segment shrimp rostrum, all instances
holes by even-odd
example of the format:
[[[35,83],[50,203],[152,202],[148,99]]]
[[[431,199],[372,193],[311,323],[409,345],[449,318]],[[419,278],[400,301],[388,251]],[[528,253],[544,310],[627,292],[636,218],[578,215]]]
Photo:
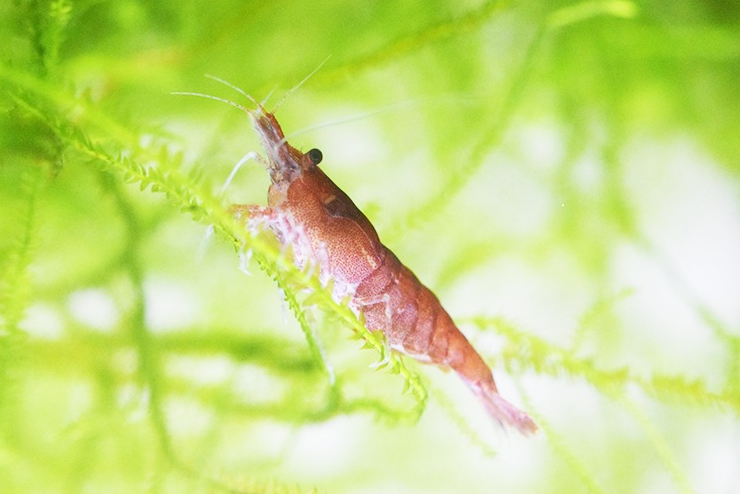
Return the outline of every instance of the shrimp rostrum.
[[[369,331],[381,331],[392,349],[422,361],[453,369],[479,398],[491,416],[502,425],[527,433],[536,431],[537,427],[532,419],[500,396],[489,367],[456,326],[437,298],[380,240],[375,228],[348,196],[318,167],[323,154],[315,148],[303,153],[288,143],[274,115],[258,104],[255,110],[245,109],[251,118],[266,155],[261,160],[269,172],[271,183],[268,192],[268,206],[234,206],[233,211],[253,225],[266,223],[274,231],[279,241],[291,247],[297,266],[302,267],[311,262],[318,264],[322,280],[332,279],[335,299],[349,301],[350,308],[363,317]]]

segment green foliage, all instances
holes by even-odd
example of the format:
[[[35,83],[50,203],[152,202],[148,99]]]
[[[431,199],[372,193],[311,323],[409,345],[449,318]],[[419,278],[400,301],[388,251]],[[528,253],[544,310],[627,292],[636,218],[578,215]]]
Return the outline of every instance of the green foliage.
[[[211,492],[260,493],[383,491],[426,492],[736,492],[740,387],[738,162],[740,135],[740,9],[731,2],[532,1],[394,2],[351,6],[336,2],[73,2],[69,0],[20,0],[0,5],[0,374],[0,486],[4,492]],[[230,80],[260,101],[277,86],[268,108],[328,57],[328,62],[279,105],[278,118],[295,147],[323,149],[323,168],[370,215],[384,241],[435,291],[490,364],[504,396],[532,413],[542,430],[536,438],[504,440],[460,381],[392,353],[309,269],[299,271],[269,232],[251,233],[227,212],[231,203],[263,203],[268,180],[258,166],[246,167],[224,194],[216,193],[235,162],[258,146],[245,116],[228,106],[170,94],[179,90],[224,95],[204,73]],[[252,259],[250,278],[239,273],[239,257]]]

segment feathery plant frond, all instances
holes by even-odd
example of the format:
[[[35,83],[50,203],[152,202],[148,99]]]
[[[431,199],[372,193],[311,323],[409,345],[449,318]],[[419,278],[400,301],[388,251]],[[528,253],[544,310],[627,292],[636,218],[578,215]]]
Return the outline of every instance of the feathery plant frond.
[[[25,11],[25,21],[36,57],[37,73],[44,78],[54,72],[59,62],[59,51],[64,39],[66,29],[71,16],[72,6],[70,0],[20,0],[19,7]]]
[[[5,242],[0,252],[0,417],[7,417],[0,428],[13,427],[13,416],[8,409],[16,399],[16,393],[20,392],[18,380],[23,357],[25,350],[26,334],[20,326],[32,298],[32,283],[30,278],[29,267],[32,261],[36,225],[35,218],[39,191],[43,183],[44,170],[42,166],[30,169],[20,178],[19,189],[19,200],[15,205],[19,209],[4,208],[4,213],[12,215],[13,221],[7,228]]]
[[[740,414],[740,402],[732,390],[712,391],[699,381],[687,381],[684,377],[656,374],[646,377],[632,373],[629,368],[603,369],[592,359],[578,357],[572,349],[558,347],[538,337],[520,330],[502,318],[475,317],[470,321],[482,329],[491,329],[505,337],[506,342],[500,357],[506,367],[513,372],[521,372],[530,368],[538,374],[556,377],[566,375],[571,377],[584,379],[607,395],[622,393],[627,385],[636,385],[659,400],[683,402],[687,404],[698,404],[730,407]]]
[[[297,294],[308,289],[312,294],[311,302],[333,315],[365,342],[366,347],[375,349],[390,371],[402,375],[405,390],[409,388],[418,403],[410,412],[392,412],[379,405],[361,406],[350,402],[338,404],[336,390],[332,384],[326,417],[355,409],[366,410],[417,419],[424,407],[426,393],[419,379],[407,369],[399,357],[390,354],[381,340],[367,330],[347,306],[335,302],[314,274],[296,269],[280,249],[260,235],[251,235],[226,212],[219,199],[212,195],[194,175],[182,173],[182,156],[161,139],[142,139],[84,102],[58,91],[46,83],[5,66],[2,75],[19,89],[9,91],[16,107],[44,125],[65,149],[65,154],[77,156],[120,178],[121,183],[137,184],[142,192],[148,189],[166,196],[170,204],[199,221],[213,225],[239,249],[248,249],[264,271],[274,278],[285,294],[313,350],[317,348]],[[146,327],[146,303],[144,298],[139,221],[118,185],[112,184],[113,195],[128,226],[131,242],[127,245],[123,266],[135,294],[131,325],[138,355],[140,375],[149,396],[149,413],[160,444],[160,449],[171,462],[186,472],[194,471],[182,463],[169,431],[165,414],[164,377],[156,341]],[[2,344],[3,368],[11,364],[17,351],[11,344],[18,333],[17,326],[28,297],[27,280],[24,272],[29,262],[30,244],[28,235],[20,239],[4,267],[3,285],[9,287],[2,308],[5,327]],[[288,492],[275,482],[258,492]],[[320,352],[314,351],[314,356],[325,369],[329,366]],[[21,217],[29,232],[32,224],[30,213]],[[3,372],[2,383],[9,384],[8,372]],[[74,108],[75,122],[68,117],[70,107]],[[28,197],[35,199],[35,189]],[[105,138],[95,137],[102,132]],[[272,413],[276,419],[282,415]]]
[[[418,377],[409,371],[397,355],[389,353],[379,336],[369,331],[346,305],[338,304],[316,276],[307,270],[298,270],[280,249],[260,236],[252,235],[227,214],[221,202],[190,176],[181,174],[181,154],[171,153],[167,145],[154,142],[144,147],[131,136],[120,144],[132,147],[132,155],[113,155],[101,145],[96,143],[80,128],[64,121],[57,120],[45,122],[58,138],[77,151],[103,165],[107,171],[122,173],[124,183],[138,183],[141,191],[151,188],[152,192],[161,192],[183,212],[190,214],[196,220],[215,225],[219,231],[226,235],[241,249],[249,250],[265,271],[275,279],[285,294],[303,329],[311,347],[317,348],[295,295],[300,290],[310,290],[313,294],[312,301],[325,310],[332,313],[366,343],[366,347],[376,349],[382,361],[387,361],[387,369],[404,377],[404,390],[409,389],[417,401],[417,406],[411,417],[418,418],[426,400],[426,393]],[[120,136],[127,136],[127,131],[115,123],[87,108],[92,121]],[[40,117],[45,116],[28,102],[18,99],[17,102]],[[323,359],[320,353],[314,352],[317,358]]]

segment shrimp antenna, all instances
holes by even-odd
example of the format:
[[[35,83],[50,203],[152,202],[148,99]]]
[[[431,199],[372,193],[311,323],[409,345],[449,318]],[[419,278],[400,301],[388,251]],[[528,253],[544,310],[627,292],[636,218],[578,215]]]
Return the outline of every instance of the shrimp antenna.
[[[408,107],[414,107],[422,102],[418,99],[411,99],[366,112],[360,113],[346,117],[324,122],[303,128],[287,135],[278,142],[278,146],[282,145],[296,136],[326,127],[361,120],[376,115]]]
[[[271,113],[275,113],[290,95],[298,89],[309,79],[329,60],[330,56],[325,59],[313,70],[303,79],[297,84],[286,92],[284,96],[277,103]]]
[[[256,105],[261,106],[254,98],[239,87],[227,81],[226,80],[210,74],[205,74],[205,77],[225,85],[230,88],[236,91],[245,97],[250,101]]]
[[[264,106],[269,98],[270,98],[275,91],[275,87],[273,87],[267,94],[260,103],[263,108]]]
[[[251,110],[239,104],[227,99],[207,94],[200,93],[194,92],[182,92],[178,91],[176,92],[172,92],[169,94],[176,95],[184,95],[195,96],[218,101],[222,102],[241,110],[249,115]]]

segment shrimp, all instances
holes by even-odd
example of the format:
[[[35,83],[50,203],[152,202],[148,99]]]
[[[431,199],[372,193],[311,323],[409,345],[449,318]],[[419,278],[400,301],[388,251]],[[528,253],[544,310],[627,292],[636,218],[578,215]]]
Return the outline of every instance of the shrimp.
[[[290,245],[297,265],[302,268],[309,262],[317,263],[322,281],[332,279],[335,300],[349,299],[349,306],[356,314],[362,314],[369,331],[382,331],[390,348],[423,362],[453,369],[481,401],[488,412],[500,425],[513,428],[525,434],[533,433],[538,429],[533,420],[499,395],[491,370],[454,323],[437,298],[380,240],[375,228],[349,197],[318,166],[324,156],[317,148],[304,153],[290,145],[273,113],[268,112],[257,102],[255,111],[239,106],[249,114],[267,157],[259,158],[269,173],[271,181],[268,191],[268,206],[236,205],[231,208],[234,214],[253,225],[269,225],[283,245]]]

